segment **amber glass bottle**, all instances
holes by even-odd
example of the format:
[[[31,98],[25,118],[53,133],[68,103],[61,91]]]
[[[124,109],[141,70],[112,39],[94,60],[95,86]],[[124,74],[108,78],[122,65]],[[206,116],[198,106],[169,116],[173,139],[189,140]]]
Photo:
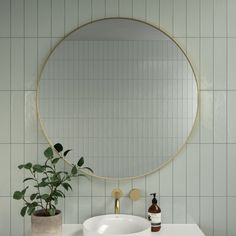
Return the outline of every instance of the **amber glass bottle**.
[[[161,210],[159,206],[157,204],[156,193],[153,193],[149,195],[153,195],[152,204],[149,208],[148,211],[148,219],[151,223],[151,230],[152,232],[156,232],[160,231],[161,227]]]

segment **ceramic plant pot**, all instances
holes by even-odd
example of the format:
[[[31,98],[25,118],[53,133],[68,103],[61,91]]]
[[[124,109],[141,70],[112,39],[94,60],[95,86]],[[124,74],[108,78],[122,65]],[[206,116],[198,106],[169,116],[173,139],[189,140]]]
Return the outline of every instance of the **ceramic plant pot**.
[[[62,236],[62,215],[61,211],[57,210],[57,212],[55,216],[44,216],[43,211],[41,210],[39,210],[33,213],[31,217],[32,236]]]

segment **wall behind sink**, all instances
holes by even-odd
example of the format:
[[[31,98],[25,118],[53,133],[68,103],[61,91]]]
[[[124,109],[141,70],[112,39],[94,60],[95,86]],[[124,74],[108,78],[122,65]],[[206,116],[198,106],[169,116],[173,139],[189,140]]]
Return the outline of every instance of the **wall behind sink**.
[[[235,154],[236,150],[236,82],[235,78],[236,32],[235,22],[236,0],[92,0],[0,0],[0,105],[1,109],[0,124],[0,145],[1,155],[0,176],[0,227],[1,235],[8,236],[30,235],[30,217],[23,218],[18,215],[23,203],[12,200],[12,195],[15,190],[22,188],[23,173],[15,167],[20,163],[28,161],[36,161],[42,158],[41,152],[47,145],[36,119],[35,109],[36,78],[39,69],[48,51],[60,38],[79,25],[95,19],[113,16],[132,17],[152,23],[164,29],[182,45],[194,65],[201,84],[201,106],[198,124],[185,148],[177,158],[160,171],[144,178],[125,182],[112,182],[95,179],[90,180],[84,179],[74,181],[74,190],[65,200],[60,202],[60,208],[64,211],[64,223],[78,223],[93,215],[113,212],[113,200],[110,196],[113,188],[119,186],[124,192],[125,196],[121,201],[121,212],[145,216],[146,210],[150,203],[149,193],[156,191],[160,196],[160,203],[163,214],[163,223],[197,223],[207,235],[231,236],[236,235],[236,230],[234,220],[236,216],[236,174],[235,170],[236,162]],[[142,200],[132,203],[127,196],[130,189],[135,187],[142,190]]]

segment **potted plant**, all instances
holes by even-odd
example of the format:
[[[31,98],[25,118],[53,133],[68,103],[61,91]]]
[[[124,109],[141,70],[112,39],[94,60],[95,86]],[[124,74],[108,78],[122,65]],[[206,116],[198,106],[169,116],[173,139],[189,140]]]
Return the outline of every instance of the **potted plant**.
[[[68,191],[73,189],[69,183],[72,177],[85,176],[84,172],[81,172],[82,169],[86,169],[92,172],[91,168],[83,166],[85,158],[81,157],[76,165],[72,165],[69,171],[62,170],[58,167],[60,162],[65,160],[63,160],[71,150],[70,149],[63,152],[63,147],[59,142],[53,146],[59,155],[55,155],[52,147],[49,147],[43,152],[46,159],[43,164],[36,164],[28,163],[17,166],[20,169],[24,169],[29,172],[29,176],[22,181],[27,185],[22,191],[14,191],[13,198],[17,200],[23,200],[24,204],[23,208],[21,210],[20,214],[24,217],[26,213],[31,216],[32,230],[32,235],[37,236],[42,235],[46,236],[53,235],[57,236],[61,235],[62,218],[61,211],[56,207],[59,198],[65,198],[65,195],[63,191]],[[35,191],[27,198],[27,191],[32,187]],[[28,186],[31,181],[32,185]]]

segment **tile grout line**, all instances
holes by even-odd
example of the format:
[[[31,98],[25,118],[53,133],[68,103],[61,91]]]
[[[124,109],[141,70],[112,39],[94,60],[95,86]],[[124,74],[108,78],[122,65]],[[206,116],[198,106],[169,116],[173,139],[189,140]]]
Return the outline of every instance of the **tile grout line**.
[[[227,89],[226,94],[226,144],[227,142],[226,147],[226,236],[228,236],[229,232],[228,234],[228,146],[229,148],[228,139],[228,87],[229,89],[228,84],[228,0],[226,0],[226,35],[227,39],[226,40],[226,91]]]

